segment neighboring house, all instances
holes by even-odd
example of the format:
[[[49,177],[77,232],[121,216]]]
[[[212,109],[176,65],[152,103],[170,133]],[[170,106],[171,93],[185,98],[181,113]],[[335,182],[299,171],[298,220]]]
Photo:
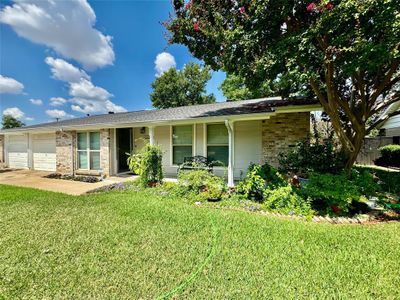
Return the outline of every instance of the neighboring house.
[[[233,185],[233,180],[243,178],[249,164],[267,162],[277,165],[277,153],[287,150],[298,141],[306,137],[310,130],[310,111],[320,110],[320,106],[316,100],[300,98],[294,99],[264,98],[260,99],[199,105],[157,110],[149,110],[91,116],[0,131],[0,158],[10,168],[25,168],[71,174],[105,175],[110,176],[128,171],[126,153],[137,152],[147,143],[160,145],[164,152],[163,166],[166,176],[176,176],[178,165],[182,163],[184,158],[196,155],[207,156],[209,159],[223,161],[227,168],[215,167],[215,173],[221,175],[228,174],[228,184]]]
[[[397,144],[400,144],[400,115],[397,115],[390,118],[380,125],[379,130],[380,128],[380,135],[382,136],[393,137],[393,142]],[[388,114],[400,110],[400,102],[398,102],[393,104],[387,109],[383,115],[383,116]]]

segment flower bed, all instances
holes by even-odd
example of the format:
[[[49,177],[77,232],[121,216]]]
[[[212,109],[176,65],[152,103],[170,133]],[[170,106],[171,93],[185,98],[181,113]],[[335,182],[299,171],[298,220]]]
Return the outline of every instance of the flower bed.
[[[89,183],[96,183],[102,181],[102,178],[94,176],[76,176],[63,174],[57,173],[52,173],[43,177],[53,179],[58,179],[67,180],[84,182]]]

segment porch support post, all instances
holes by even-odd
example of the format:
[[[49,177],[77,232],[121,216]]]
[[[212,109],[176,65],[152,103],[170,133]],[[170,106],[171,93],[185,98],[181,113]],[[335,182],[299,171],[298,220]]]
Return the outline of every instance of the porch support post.
[[[150,127],[149,128],[149,133],[150,145],[154,145],[154,127],[152,126]]]
[[[228,186],[230,187],[234,187],[234,174],[233,170],[234,166],[234,130],[233,121],[225,120],[225,126],[227,127],[228,133],[229,146],[228,167]]]

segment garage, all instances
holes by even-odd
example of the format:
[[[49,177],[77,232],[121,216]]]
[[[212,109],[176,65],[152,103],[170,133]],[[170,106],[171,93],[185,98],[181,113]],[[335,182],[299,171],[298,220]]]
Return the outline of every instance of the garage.
[[[27,135],[9,135],[8,138],[7,147],[8,159],[8,163],[11,168],[28,168],[28,139]]]
[[[32,136],[32,143],[33,169],[37,170],[48,171],[56,171],[56,139],[55,134],[37,134]]]

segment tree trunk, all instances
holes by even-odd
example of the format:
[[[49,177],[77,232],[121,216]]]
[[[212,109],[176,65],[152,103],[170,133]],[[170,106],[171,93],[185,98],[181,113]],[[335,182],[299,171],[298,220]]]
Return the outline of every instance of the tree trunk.
[[[352,151],[345,152],[346,159],[345,166],[345,170],[348,175],[350,175],[351,171],[352,168],[356,160],[362,146],[365,136],[365,134],[359,133],[357,134],[356,134],[353,140],[354,150]]]

